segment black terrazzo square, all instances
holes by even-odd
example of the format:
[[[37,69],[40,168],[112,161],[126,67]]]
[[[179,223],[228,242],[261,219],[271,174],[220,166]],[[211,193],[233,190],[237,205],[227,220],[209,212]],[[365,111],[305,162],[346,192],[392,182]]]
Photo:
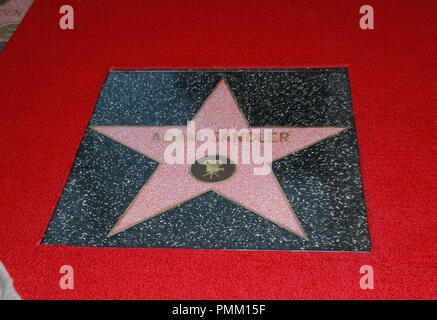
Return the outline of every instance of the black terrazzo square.
[[[186,248],[251,250],[356,251],[370,251],[370,246],[365,205],[359,167],[359,158],[347,69],[343,68],[268,70],[198,70],[110,71],[104,84],[88,128],[85,133],[65,187],[41,244],[99,247]],[[300,236],[215,191],[208,191],[170,208],[121,232],[107,236],[152,176],[159,165],[157,161],[92,129],[99,126],[187,126],[223,78],[226,82],[250,127],[345,127],[349,129],[272,162],[272,170],[306,237]]]

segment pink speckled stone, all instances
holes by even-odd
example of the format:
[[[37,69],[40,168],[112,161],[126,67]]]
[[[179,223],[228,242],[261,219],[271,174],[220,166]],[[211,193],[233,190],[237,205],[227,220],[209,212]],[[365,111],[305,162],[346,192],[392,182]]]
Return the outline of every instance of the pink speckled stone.
[[[16,24],[21,22],[34,0],[12,0],[7,2],[0,7],[2,14],[0,14],[0,27],[4,26],[8,24]],[[0,41],[5,41],[10,40],[8,36],[6,37],[0,33]]]
[[[182,203],[205,192],[212,190],[245,207],[265,218],[302,237],[306,236],[272,171],[266,175],[255,175],[253,169],[261,166],[252,163],[248,164],[237,164],[236,173],[228,180],[214,184],[203,183],[192,178],[189,172],[190,164],[177,164],[171,165],[164,162],[164,151],[169,142],[163,142],[164,132],[171,128],[178,128],[186,135],[187,127],[140,127],[118,126],[94,126],[94,130],[160,162],[159,166],[141,190],[111,231],[109,235],[113,235]],[[222,80],[208,98],[194,119],[197,131],[204,128],[209,128],[215,131],[233,128],[237,130],[250,127],[239,108],[226,82]],[[288,139],[281,142],[272,143],[272,157],[273,161],[311,145],[347,129],[340,127],[301,128],[291,127],[289,128],[259,128],[288,133]],[[160,141],[152,139],[157,132],[161,138]],[[241,163],[241,143],[239,157]],[[202,143],[196,141],[196,147]]]

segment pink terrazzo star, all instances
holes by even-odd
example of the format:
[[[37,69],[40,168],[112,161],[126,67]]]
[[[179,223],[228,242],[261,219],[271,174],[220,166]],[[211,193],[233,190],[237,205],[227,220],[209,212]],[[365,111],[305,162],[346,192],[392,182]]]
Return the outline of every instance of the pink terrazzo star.
[[[253,169],[260,165],[250,164],[237,164],[235,174],[230,178],[222,182],[211,184],[194,179],[190,174],[190,164],[167,164],[164,160],[164,151],[170,142],[163,141],[165,131],[172,128],[177,128],[186,134],[188,128],[177,126],[172,127],[124,126],[94,126],[92,129],[128,147],[157,161],[160,164],[107,236],[112,236],[167,210],[183,203],[208,191],[213,191],[243,206],[266,219],[306,239],[306,235],[283,192],[273,172],[266,175],[255,175]],[[197,130],[208,128],[218,132],[219,129],[235,129],[250,128],[247,121],[238,106],[227,83],[222,79],[194,118]],[[269,128],[265,127],[260,130],[271,129],[278,132],[277,141],[272,142],[272,161],[277,160],[339,133],[347,129],[343,127],[280,127]],[[162,139],[156,139],[157,135]]]

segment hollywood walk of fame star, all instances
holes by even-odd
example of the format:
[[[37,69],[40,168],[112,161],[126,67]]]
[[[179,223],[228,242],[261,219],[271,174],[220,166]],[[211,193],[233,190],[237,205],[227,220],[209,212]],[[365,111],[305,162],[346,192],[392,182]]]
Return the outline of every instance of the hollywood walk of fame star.
[[[266,175],[255,175],[253,169],[256,164],[236,164],[236,169],[229,178],[212,183],[208,183],[192,176],[190,164],[167,164],[164,160],[164,151],[169,142],[153,139],[157,132],[162,137],[168,129],[175,128],[187,134],[187,128],[180,126],[91,126],[92,129],[158,162],[158,166],[107,236],[112,236],[183,203],[208,191],[213,191],[226,198],[242,206],[301,237],[308,239],[293,210],[285,196],[273,171]],[[225,80],[221,80],[200,109],[194,118],[196,125],[200,129],[207,128],[217,131],[221,129],[233,128],[237,130],[251,128],[240,109],[234,96]],[[290,138],[280,143],[272,143],[272,161],[280,159],[348,129],[348,127],[284,127],[280,128],[287,131]],[[213,172],[218,173],[217,168],[210,168]],[[265,127],[264,129],[279,129]],[[216,175],[211,174],[211,179]]]

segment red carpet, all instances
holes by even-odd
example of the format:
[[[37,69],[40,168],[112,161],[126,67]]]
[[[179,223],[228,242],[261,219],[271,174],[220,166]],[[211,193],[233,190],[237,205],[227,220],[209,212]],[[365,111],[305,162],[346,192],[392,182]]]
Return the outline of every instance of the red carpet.
[[[15,281],[16,289],[24,299],[85,299],[116,298],[173,299],[320,299],[437,298],[436,137],[436,22],[437,4],[433,1],[372,1],[375,12],[375,30],[359,29],[359,9],[364,1],[247,1],[247,5],[231,1],[179,2],[172,5],[154,1],[69,1],[75,10],[75,30],[62,31],[59,27],[59,8],[65,1],[37,0],[0,56],[1,108],[0,172],[1,190],[0,258]],[[372,246],[372,253],[248,252],[211,250],[83,248],[39,245],[64,186],[76,152],[109,69],[282,68],[327,67],[347,66],[349,70]],[[73,266],[75,273],[75,290],[59,289],[59,268],[66,264]],[[372,265],[375,273],[375,290],[361,290],[359,284],[361,265]]]

